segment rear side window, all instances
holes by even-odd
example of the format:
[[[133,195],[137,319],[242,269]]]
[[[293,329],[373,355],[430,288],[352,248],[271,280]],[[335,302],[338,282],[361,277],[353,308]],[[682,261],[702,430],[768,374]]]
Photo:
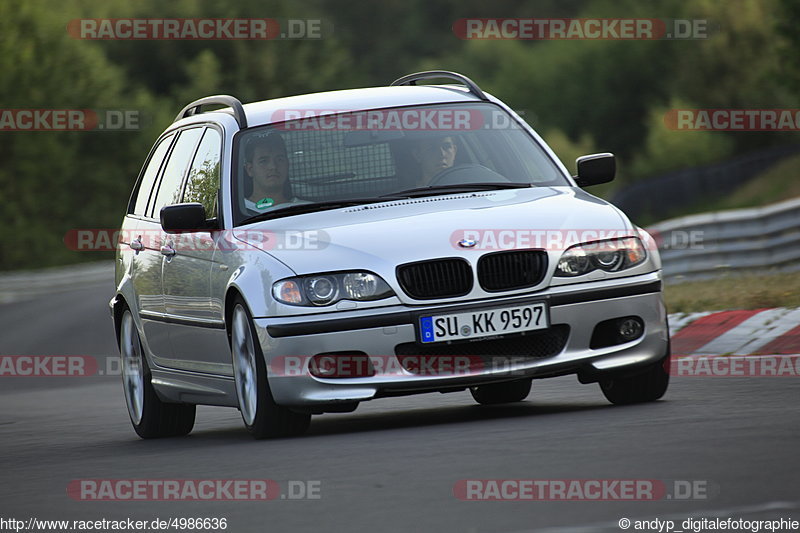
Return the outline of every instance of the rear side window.
[[[200,143],[189,172],[182,202],[200,202],[205,208],[207,218],[216,218],[216,201],[220,175],[221,141],[220,133],[216,129],[207,128]]]
[[[174,135],[172,134],[160,140],[154,149],[151,157],[143,173],[138,189],[134,207],[132,213],[136,215],[144,216],[147,210],[147,205],[157,176]]]
[[[203,132],[203,128],[192,128],[181,132],[172,150],[162,176],[155,202],[150,212],[153,217],[158,218],[162,207],[180,202],[183,178],[194,155],[197,144]]]

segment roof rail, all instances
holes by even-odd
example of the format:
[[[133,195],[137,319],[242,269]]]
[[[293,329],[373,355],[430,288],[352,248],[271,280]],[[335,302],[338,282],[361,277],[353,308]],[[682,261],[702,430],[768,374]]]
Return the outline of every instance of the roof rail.
[[[241,129],[247,128],[247,119],[241,102],[235,97],[227,95],[216,95],[199,99],[184,107],[176,117],[174,122],[201,112],[201,107],[205,105],[222,105],[229,106],[233,111],[233,115]]]
[[[466,86],[472,94],[482,100],[488,101],[489,100],[485,93],[469,78],[461,74],[449,71],[437,70],[432,71],[426,71],[410,74],[402,77],[391,83],[391,86],[412,85],[416,85],[416,82],[420,80],[442,78],[448,78],[460,82]]]

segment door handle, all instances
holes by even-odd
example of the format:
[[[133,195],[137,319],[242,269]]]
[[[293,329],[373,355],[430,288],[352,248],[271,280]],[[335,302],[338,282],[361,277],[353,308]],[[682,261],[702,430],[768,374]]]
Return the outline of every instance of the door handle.
[[[141,239],[141,235],[135,239],[131,241],[129,245],[131,249],[136,251],[137,252],[138,252],[144,249],[144,246],[140,239]]]
[[[160,250],[161,254],[168,257],[172,257],[172,256],[176,255],[176,250],[172,247],[172,243],[170,240],[170,242],[162,246]]]

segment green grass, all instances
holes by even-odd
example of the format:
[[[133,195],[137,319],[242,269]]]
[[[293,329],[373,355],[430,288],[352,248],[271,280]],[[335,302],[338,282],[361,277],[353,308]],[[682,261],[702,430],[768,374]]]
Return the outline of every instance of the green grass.
[[[670,313],[708,311],[736,309],[752,309],[782,307],[800,307],[800,273],[776,273],[772,274],[731,274],[717,279],[702,281],[695,281],[672,285],[665,285],[664,292],[667,308]]]

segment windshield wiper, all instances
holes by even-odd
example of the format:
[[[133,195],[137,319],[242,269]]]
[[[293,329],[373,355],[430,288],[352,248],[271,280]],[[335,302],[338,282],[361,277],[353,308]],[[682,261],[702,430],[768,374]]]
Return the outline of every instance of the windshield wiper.
[[[430,194],[453,193],[491,190],[500,189],[505,189],[528,188],[532,187],[532,183],[508,182],[488,182],[484,183],[455,184],[436,186],[427,186],[408,189],[382,196],[383,198],[396,196],[409,197],[413,197],[422,196]]]
[[[403,196],[385,195],[387,196],[350,199],[333,200],[329,201],[298,204],[272,209],[266,212],[252,216],[243,220],[240,225],[287,216],[314,212],[361,205],[375,203],[385,202],[390,199],[395,198],[404,198]]]

